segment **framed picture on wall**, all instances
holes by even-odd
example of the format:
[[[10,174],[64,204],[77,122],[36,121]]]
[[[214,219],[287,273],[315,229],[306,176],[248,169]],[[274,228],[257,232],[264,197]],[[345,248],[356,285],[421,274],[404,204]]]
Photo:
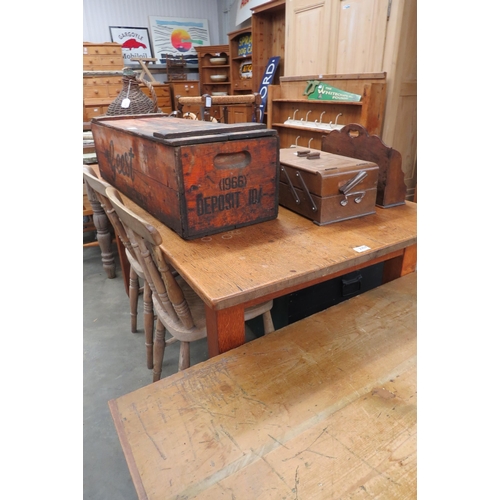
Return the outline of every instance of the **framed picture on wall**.
[[[197,53],[195,47],[210,45],[210,40],[207,19],[181,18],[149,16],[154,56],[162,63],[166,63],[166,57],[181,57],[188,62],[193,61],[197,61]]]
[[[140,27],[132,27],[110,26],[111,41],[122,45],[122,52],[125,64],[137,64],[136,62],[132,62],[130,58],[153,58],[152,54],[151,45],[148,28]]]

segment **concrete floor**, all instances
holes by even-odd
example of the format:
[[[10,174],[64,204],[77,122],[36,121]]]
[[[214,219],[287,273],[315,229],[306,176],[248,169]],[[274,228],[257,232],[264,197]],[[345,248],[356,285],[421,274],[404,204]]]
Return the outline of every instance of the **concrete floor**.
[[[134,334],[130,331],[130,309],[115,247],[116,278],[108,279],[102,265],[99,247],[83,248],[83,500],[136,500],[137,496],[108,407],[108,401],[135,390],[152,382],[152,371],[147,369],[142,320],[142,295],[139,301],[138,333]],[[179,343],[166,347],[162,373],[162,378],[177,372]],[[191,345],[191,364],[208,359],[206,339],[201,339]],[[247,330],[248,341],[256,337]]]

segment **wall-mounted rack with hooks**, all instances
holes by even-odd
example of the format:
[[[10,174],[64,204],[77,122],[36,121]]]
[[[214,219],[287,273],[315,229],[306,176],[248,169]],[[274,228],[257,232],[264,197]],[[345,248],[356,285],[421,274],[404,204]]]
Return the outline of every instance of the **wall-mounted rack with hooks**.
[[[280,77],[280,85],[269,86],[268,115],[268,128],[273,128],[277,130],[280,138],[281,147],[300,146],[321,149],[321,137],[331,131],[350,123],[357,123],[363,125],[371,134],[380,135],[382,129],[386,91],[385,73],[367,73],[351,75],[315,75],[295,77]],[[318,80],[338,89],[363,96],[359,102],[309,99],[303,94],[310,80]]]

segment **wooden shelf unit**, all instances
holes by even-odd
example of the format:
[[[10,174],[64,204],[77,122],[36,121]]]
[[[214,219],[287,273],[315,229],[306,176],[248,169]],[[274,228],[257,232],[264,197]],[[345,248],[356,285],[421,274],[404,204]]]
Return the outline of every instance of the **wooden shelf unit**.
[[[277,129],[281,147],[297,146],[321,149],[321,137],[330,131],[306,126],[300,126],[284,123],[290,119],[303,120],[308,122],[335,123],[338,115],[342,113],[338,118],[338,124],[357,123],[364,126],[370,134],[380,135],[382,129],[386,92],[386,84],[385,73],[369,73],[352,75],[315,75],[296,77],[280,77],[280,85],[273,85],[269,87],[268,107],[268,128]],[[309,80],[319,80],[339,89],[363,96],[360,102],[335,101],[310,100],[303,95]]]
[[[269,2],[252,9],[252,16],[251,20],[253,53],[252,54],[252,84],[253,92],[258,92],[268,62],[271,57],[279,56],[280,60],[279,65],[274,76],[274,81],[278,82],[280,77],[284,76],[285,62],[285,37],[286,33],[285,22],[285,16],[286,0],[273,0]]]
[[[252,34],[251,27],[247,27],[228,33],[230,60],[231,84],[231,94],[236,95],[247,94],[252,93],[252,78],[243,78],[239,70],[243,64],[252,66]],[[245,43],[244,47],[241,46],[240,42]]]
[[[229,45],[214,45],[210,46],[196,47],[198,58],[200,89],[201,94],[207,94],[212,95],[213,92],[224,92],[231,93],[230,65],[229,50]],[[227,79],[223,82],[213,82],[209,76],[221,74],[227,75]],[[217,58],[224,57],[228,60],[226,64],[212,64],[210,61],[211,58]]]
[[[240,71],[243,64],[248,68],[252,69],[252,35],[250,27],[247,27],[228,33],[230,60],[229,58],[231,81],[231,95],[244,95],[252,93],[252,77],[243,78]],[[246,105],[235,105],[228,107],[228,123],[233,123],[250,122],[252,119],[252,106]],[[240,40],[246,43],[244,47],[240,47]],[[244,49],[244,53],[240,52]]]
[[[229,44],[224,45],[217,45],[198,47],[196,49],[198,56],[198,65],[200,92],[201,95],[207,94],[211,95],[215,92],[226,92],[229,96],[231,92],[230,65]],[[222,111],[220,106],[213,106],[210,111],[211,115],[220,121],[222,116]],[[209,77],[216,74],[223,74],[227,75],[227,80],[223,82],[213,82]],[[225,57],[227,60],[226,64],[212,64],[210,61],[211,58],[217,58],[219,57]]]

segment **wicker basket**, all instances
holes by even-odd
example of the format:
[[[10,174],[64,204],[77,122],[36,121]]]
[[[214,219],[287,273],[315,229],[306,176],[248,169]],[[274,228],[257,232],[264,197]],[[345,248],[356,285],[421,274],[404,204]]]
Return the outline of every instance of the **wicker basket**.
[[[110,104],[106,113],[107,116],[145,114],[158,113],[157,98],[152,84],[144,80],[140,80],[134,71],[126,67],[123,71],[123,86],[122,90],[115,100]],[[147,86],[151,93],[152,98],[149,98],[139,87],[139,83],[143,83]],[[128,107],[122,107],[122,103],[126,99],[130,100]]]

